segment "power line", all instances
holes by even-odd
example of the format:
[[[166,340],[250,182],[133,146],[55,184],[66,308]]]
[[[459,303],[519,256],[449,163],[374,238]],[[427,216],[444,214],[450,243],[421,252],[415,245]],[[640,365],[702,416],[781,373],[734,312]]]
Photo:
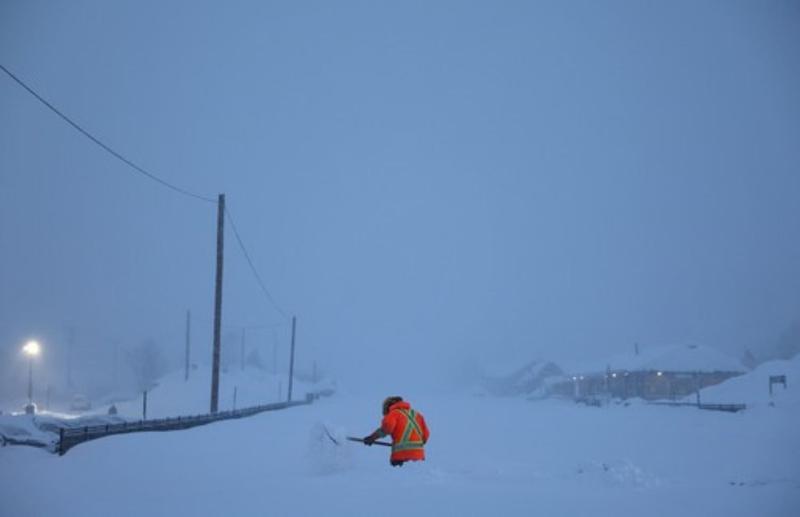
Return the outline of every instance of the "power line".
[[[271,324],[253,324],[243,325],[229,324],[223,325],[223,328],[229,329],[250,330],[272,330],[288,326],[288,321],[283,322]]]
[[[10,71],[4,65],[0,64],[1,70],[44,105],[70,125],[105,151],[146,177],[178,193],[203,201],[216,204],[217,200],[208,197],[202,196],[181,188],[164,180],[134,163],[101,141],[63,113]],[[226,207],[225,212],[231,224],[237,241],[246,259],[249,266],[261,289],[276,310],[289,321],[289,316],[281,308],[270,293],[253,263],[245,247],[231,214]]]
[[[187,196],[211,203],[217,203],[214,199],[199,195],[179,187],[162,179],[154,174],[146,170],[122,155],[101,141],[68,117],[0,63],[0,68],[12,79],[39,101],[78,131],[104,150],[139,173],[152,180],[172,190]]]
[[[226,207],[225,211],[232,229],[240,248],[241,249],[252,272],[262,290],[275,309],[285,318],[289,321],[290,317],[287,314],[277,303],[269,291],[266,287],[254,265],[246,249],[230,212]]]

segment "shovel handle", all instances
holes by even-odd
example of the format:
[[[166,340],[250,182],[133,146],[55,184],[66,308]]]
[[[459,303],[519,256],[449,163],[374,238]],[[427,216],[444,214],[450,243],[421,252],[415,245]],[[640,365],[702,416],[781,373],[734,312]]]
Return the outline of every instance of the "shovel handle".
[[[347,436],[347,440],[360,443],[365,444],[364,440],[363,438],[359,438]],[[391,443],[379,441],[377,441],[373,442],[374,445],[378,445],[391,447],[392,445]]]

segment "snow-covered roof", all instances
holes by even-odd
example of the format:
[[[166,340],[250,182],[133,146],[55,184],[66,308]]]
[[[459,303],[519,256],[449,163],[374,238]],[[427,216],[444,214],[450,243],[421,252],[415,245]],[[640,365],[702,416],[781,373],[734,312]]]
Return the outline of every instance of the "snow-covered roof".
[[[505,378],[523,376],[527,375],[535,377],[540,375],[542,369],[549,367],[554,363],[541,359],[531,360],[524,362],[520,362],[507,359],[494,358],[493,360],[484,362],[481,366],[483,376],[487,378]]]
[[[692,344],[688,345],[677,345],[654,347],[642,347],[638,356],[633,352],[611,358],[608,362],[612,370],[628,370],[632,371],[645,370],[680,371],[684,372],[695,371],[714,372],[712,371],[743,372],[747,370],[738,359],[712,348],[700,345]]]
[[[632,349],[629,353],[618,355],[602,361],[587,361],[574,365],[569,371],[573,373],[581,373],[604,372],[609,365],[612,370],[647,371],[656,370],[667,371],[690,372],[698,371],[703,372],[723,371],[730,372],[743,372],[748,371],[738,359],[708,346],[693,344],[681,344],[664,346],[642,346],[637,356]]]

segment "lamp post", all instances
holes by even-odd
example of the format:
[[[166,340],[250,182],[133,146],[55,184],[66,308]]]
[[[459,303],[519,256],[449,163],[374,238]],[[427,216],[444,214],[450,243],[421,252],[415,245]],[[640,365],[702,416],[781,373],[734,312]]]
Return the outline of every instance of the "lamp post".
[[[28,394],[28,398],[29,402],[25,409],[26,414],[31,414],[35,413],[35,407],[33,403],[33,378],[32,374],[34,358],[40,354],[41,348],[38,342],[34,340],[31,340],[24,345],[22,350],[29,358]]]

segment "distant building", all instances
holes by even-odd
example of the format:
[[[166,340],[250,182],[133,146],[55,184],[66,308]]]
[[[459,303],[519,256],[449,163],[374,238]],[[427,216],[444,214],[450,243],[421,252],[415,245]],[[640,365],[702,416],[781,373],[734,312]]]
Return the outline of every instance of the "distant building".
[[[697,345],[680,345],[674,346],[647,348],[638,353],[615,357],[608,361],[605,367],[573,374],[553,386],[552,393],[561,396],[584,399],[606,396],[623,399],[640,398],[647,400],[684,398],[705,387],[718,384],[728,379],[745,373],[746,369],[737,359],[711,348]]]

